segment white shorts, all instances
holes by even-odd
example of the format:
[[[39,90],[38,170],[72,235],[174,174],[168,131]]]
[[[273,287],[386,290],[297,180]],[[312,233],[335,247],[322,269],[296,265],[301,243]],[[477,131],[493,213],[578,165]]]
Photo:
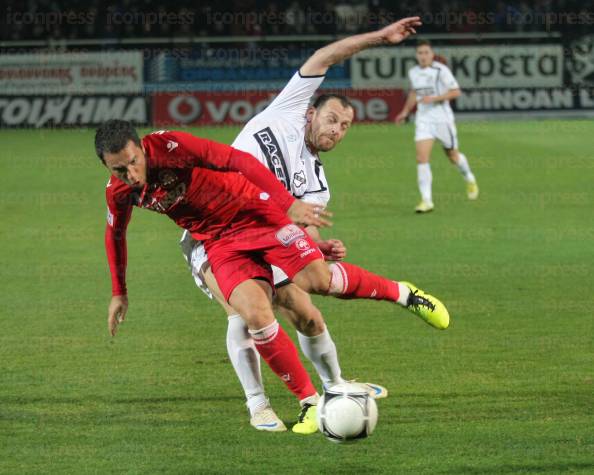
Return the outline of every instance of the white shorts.
[[[189,266],[192,275],[196,284],[205,294],[209,299],[213,299],[213,295],[201,275],[209,266],[207,253],[201,241],[194,240],[189,232],[184,231],[180,243],[184,257]],[[271,266],[273,274],[273,281],[275,286],[284,285],[289,279],[285,272],[281,269],[275,266]]]
[[[458,142],[456,126],[454,122],[430,122],[420,121],[415,124],[415,141],[418,141],[430,139],[435,139],[439,141],[445,149],[458,149]]]

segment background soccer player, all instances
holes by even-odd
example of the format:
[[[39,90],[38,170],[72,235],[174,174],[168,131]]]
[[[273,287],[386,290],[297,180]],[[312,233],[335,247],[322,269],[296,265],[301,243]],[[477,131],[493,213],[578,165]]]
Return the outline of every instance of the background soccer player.
[[[319,154],[333,149],[345,136],[354,118],[354,108],[344,96],[323,93],[309,108],[311,98],[322,83],[329,67],[372,45],[400,42],[405,37],[396,35],[401,30],[406,32],[406,23],[417,24],[418,19],[403,20],[377,32],[354,36],[331,44],[317,51],[300,69],[267,108],[248,122],[231,146],[249,153],[271,169],[282,184],[297,198],[325,207],[330,199],[329,187]],[[182,245],[198,286],[210,296],[214,295],[223,306],[229,317],[227,340],[228,353],[245,392],[252,425],[260,430],[276,431],[285,429],[282,422],[273,411],[264,393],[256,348],[246,326],[236,310],[230,307],[221,296],[209,269],[208,257],[203,247],[186,234],[182,240]],[[342,382],[336,347],[320,313],[311,302],[310,297],[289,281],[280,269],[273,268],[277,295],[276,303],[297,329],[299,342],[303,352],[313,363],[326,387]],[[352,264],[335,262],[329,265],[332,275],[329,293],[344,298],[369,298],[392,301],[419,313],[433,325],[442,328],[446,326],[442,304],[433,297],[426,296],[439,306],[438,311],[421,309],[414,303],[423,296],[411,293],[409,285],[379,276]],[[322,240],[317,228],[309,226],[307,230],[331,262],[339,260],[346,256],[346,249],[338,239]],[[382,396],[386,394],[385,388],[370,383],[371,390]]]
[[[410,90],[406,102],[402,110],[395,120],[398,125],[403,122],[416,105],[415,130],[416,156],[417,162],[418,184],[421,196],[421,201],[414,210],[419,213],[431,212],[434,208],[432,193],[432,174],[429,162],[432,149],[435,139],[441,143],[447,156],[453,164],[457,166],[466,181],[468,198],[474,200],[478,198],[479,190],[475,177],[471,170],[466,156],[459,151],[457,133],[453,112],[448,102],[460,96],[461,92],[458,83],[447,66],[434,60],[434,53],[429,41],[419,41],[416,50],[416,57],[419,64],[409,70]]]

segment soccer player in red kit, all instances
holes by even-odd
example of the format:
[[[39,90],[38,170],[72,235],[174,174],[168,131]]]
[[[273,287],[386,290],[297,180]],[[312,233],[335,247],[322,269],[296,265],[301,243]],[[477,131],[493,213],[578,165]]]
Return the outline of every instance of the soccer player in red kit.
[[[226,145],[195,137],[185,132],[155,132],[140,139],[131,123],[121,120],[110,120],[97,129],[95,140],[96,154],[112,174],[106,188],[108,214],[105,241],[112,281],[112,297],[108,311],[109,332],[114,336],[118,325],[124,320],[128,305],[125,277],[127,258],[126,232],[133,206],[144,208],[166,215],[206,245],[214,274],[226,300],[241,313],[263,359],[297,397],[306,411],[318,398],[317,392],[299,358],[293,343],[275,319],[271,305],[272,287],[271,264],[279,267],[296,283],[306,290],[317,293],[327,292],[330,280],[323,255],[309,236],[296,223],[326,227],[329,214],[319,207],[294,199],[267,168],[250,155]]]

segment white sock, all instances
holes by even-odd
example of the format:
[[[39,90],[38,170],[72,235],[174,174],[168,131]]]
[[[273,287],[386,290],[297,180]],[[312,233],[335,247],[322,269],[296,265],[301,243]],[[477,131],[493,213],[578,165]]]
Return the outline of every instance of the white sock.
[[[236,314],[228,317],[227,340],[227,348],[229,357],[245,393],[247,401],[247,405],[251,415],[265,407],[268,403],[263,386],[260,365],[260,356],[255,347],[254,340],[248,331],[248,327],[241,317]]]
[[[432,174],[429,162],[428,163],[417,164],[418,180],[418,184],[422,199],[424,201],[428,203],[432,203]]]
[[[475,176],[473,174],[470,168],[466,157],[463,153],[459,152],[458,157],[459,155],[459,160],[457,166],[467,182],[472,183],[476,182]]]
[[[336,347],[331,337],[327,328],[323,332],[316,336],[309,337],[297,332],[299,342],[303,353],[313,364],[325,387],[329,387],[344,382],[341,376],[341,370],[339,365]]]
[[[409,295],[410,295],[410,288],[402,283],[398,282],[399,294],[399,296],[397,302],[401,305],[406,307]]]

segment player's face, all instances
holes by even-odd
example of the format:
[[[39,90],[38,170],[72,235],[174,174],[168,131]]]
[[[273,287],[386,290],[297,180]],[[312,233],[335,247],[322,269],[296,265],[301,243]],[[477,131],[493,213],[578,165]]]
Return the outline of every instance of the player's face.
[[[313,146],[319,151],[327,151],[331,150],[342,140],[352,123],[354,116],[354,110],[350,107],[344,107],[338,99],[330,99],[320,108],[311,110],[309,114],[311,123],[311,130],[310,139]]]
[[[431,65],[433,61],[434,57],[434,53],[430,46],[425,45],[417,47],[416,52],[416,57],[418,64],[422,67],[426,67]]]
[[[124,148],[119,153],[108,153],[104,154],[105,164],[112,174],[130,186],[135,187],[143,187],[146,183],[146,161],[143,149],[130,140]]]

